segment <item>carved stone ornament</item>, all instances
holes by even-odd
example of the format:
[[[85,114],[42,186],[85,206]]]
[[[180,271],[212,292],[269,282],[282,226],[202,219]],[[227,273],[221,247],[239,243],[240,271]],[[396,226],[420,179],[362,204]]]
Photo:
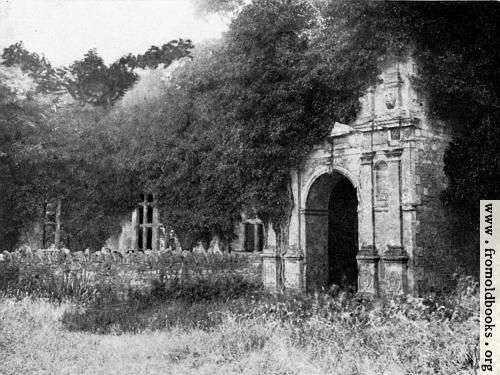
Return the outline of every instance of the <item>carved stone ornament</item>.
[[[385,94],[385,103],[386,107],[390,110],[394,109],[396,101],[396,97],[393,92],[388,92],[386,93]]]
[[[371,164],[372,161],[376,153],[377,152],[373,151],[371,152],[366,152],[362,153],[361,158],[361,164]]]
[[[401,276],[398,272],[394,271],[393,271],[388,274],[387,279],[387,284],[388,290],[394,293],[399,293],[401,290]]]
[[[339,166],[343,168],[347,165],[347,161],[344,157],[338,156],[334,156],[332,162],[333,166]]]
[[[361,290],[365,290],[369,288],[371,286],[373,277],[370,271],[371,270],[364,268],[366,269],[361,270],[360,274],[359,275],[359,286]]]

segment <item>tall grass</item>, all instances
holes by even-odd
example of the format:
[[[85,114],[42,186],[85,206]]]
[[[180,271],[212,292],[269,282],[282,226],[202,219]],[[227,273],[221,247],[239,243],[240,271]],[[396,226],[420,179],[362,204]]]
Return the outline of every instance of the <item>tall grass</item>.
[[[233,374],[385,374],[474,374],[478,364],[478,284],[472,278],[457,278],[455,287],[450,291],[421,298],[406,296],[373,300],[342,292],[334,296],[323,294],[289,296],[267,294],[259,285],[236,274],[220,275],[194,279],[181,283],[166,279],[161,280],[149,291],[130,291],[127,299],[118,298],[112,288],[98,290],[93,298],[83,302],[72,298],[58,305],[39,299],[16,299],[4,297],[0,299],[0,366],[0,373],[112,373]]]

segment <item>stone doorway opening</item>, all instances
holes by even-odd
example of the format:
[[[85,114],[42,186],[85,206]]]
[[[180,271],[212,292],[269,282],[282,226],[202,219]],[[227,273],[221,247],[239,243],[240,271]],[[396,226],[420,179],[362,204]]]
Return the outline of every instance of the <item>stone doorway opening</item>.
[[[330,174],[324,174],[317,178],[309,189],[306,204],[305,215],[305,227],[306,287],[308,291],[327,289],[334,284],[353,291],[357,291],[358,268],[356,257],[358,250],[358,214],[357,210],[358,202],[356,189],[350,180],[338,171]]]
[[[328,212],[328,245],[329,285],[335,284],[340,286],[345,289],[357,291],[358,268],[356,257],[358,249],[358,233],[357,198],[355,189],[347,178],[343,177],[333,188],[330,196]]]

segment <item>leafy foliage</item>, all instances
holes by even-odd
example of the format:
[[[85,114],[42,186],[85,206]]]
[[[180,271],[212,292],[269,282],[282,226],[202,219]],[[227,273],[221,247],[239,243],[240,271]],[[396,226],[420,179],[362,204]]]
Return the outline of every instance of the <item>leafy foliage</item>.
[[[166,86],[161,98],[151,98],[139,108],[117,110],[122,113],[114,120],[124,123],[123,134],[135,144],[127,147],[129,163],[138,166],[137,170],[147,171],[146,183],[159,193],[168,221],[177,229],[199,237],[207,234],[216,234],[227,240],[232,235],[234,222],[242,212],[278,223],[285,221],[291,203],[289,197],[289,170],[300,163],[312,146],[322,141],[335,121],[348,121],[354,118],[359,104],[357,100],[378,73],[376,61],[363,64],[355,64],[359,57],[352,49],[340,49],[332,45],[330,38],[319,32],[318,10],[305,1],[274,1],[255,1],[245,7],[231,25],[228,33],[221,43],[206,47],[194,55],[194,61],[179,68]],[[150,134],[143,144],[134,134]],[[337,65],[330,62],[336,59],[342,62]]]
[[[123,95],[138,79],[135,68],[170,64],[174,59],[187,54],[192,46],[190,42],[181,40],[165,44],[158,54],[151,53],[154,47],[144,55],[140,55],[132,68],[125,64],[130,59],[107,66],[93,49],[68,69],[54,69],[46,59],[26,50],[20,42],[5,49],[2,56],[0,91],[0,128],[1,144],[0,162],[2,195],[0,202],[2,215],[1,220],[0,238],[3,248],[10,249],[17,243],[21,234],[27,231],[32,223],[43,216],[42,210],[44,202],[58,197],[63,202],[62,219],[63,242],[75,250],[82,250],[87,247],[100,247],[109,236],[120,229],[120,221],[135,205],[137,191],[141,189],[136,183],[138,179],[116,156],[119,145],[115,143],[117,126],[103,127],[99,122],[110,112],[107,107]]]
[[[216,191],[212,178],[198,173],[189,196],[205,198],[192,202],[188,210],[178,211],[183,216],[197,208],[212,207],[215,218],[222,212],[236,214],[239,210],[258,215],[266,221],[284,223],[290,207],[288,186],[290,169],[298,165],[313,145],[321,143],[334,121],[348,122],[356,116],[359,98],[368,86],[375,83],[381,61],[413,58],[420,69],[415,81],[426,100],[427,110],[433,121],[442,121],[452,132],[454,140],[447,151],[445,171],[449,178],[449,187],[443,196],[446,203],[458,205],[468,213],[462,218],[471,223],[476,221],[476,210],[479,199],[499,196],[498,186],[500,141],[498,131],[498,63],[497,18],[500,7],[494,3],[414,3],[350,1],[261,1],[255,0],[244,6],[231,24],[223,46],[219,47],[187,81],[178,83],[180,87],[191,86],[186,96],[192,103],[183,108],[189,112],[184,117],[190,141],[199,159],[207,160],[216,155],[219,164],[230,165],[235,169],[224,170],[224,175],[233,185],[227,191],[238,191],[238,199],[215,210],[210,202],[221,202],[218,196],[204,196],[201,190]],[[224,145],[235,151],[217,152],[213,143],[209,146],[210,134],[218,134],[222,127],[226,133]],[[199,162],[195,160],[186,171],[198,170]],[[192,137],[200,130],[204,135],[201,142]],[[175,195],[177,203],[184,197]]]
[[[278,0],[202,1],[210,11],[238,11],[224,37],[220,42],[199,49],[190,62],[192,43],[188,40],[173,41],[160,47],[152,47],[142,55],[128,55],[109,66],[92,50],[63,73],[51,67],[45,59],[24,50],[21,44],[8,47],[3,56],[6,67],[17,66],[36,83],[36,89],[21,101],[11,102],[2,120],[10,123],[23,122],[23,132],[14,131],[16,142],[11,145],[23,144],[23,153],[8,151],[39,179],[36,183],[69,198],[82,221],[66,219],[73,231],[106,206],[98,216],[111,226],[114,215],[132,201],[132,189],[157,191],[162,207],[162,217],[180,233],[195,239],[217,234],[226,242],[232,236],[234,222],[243,212],[273,223],[283,233],[290,210],[290,170],[298,166],[313,146],[322,142],[336,120],[345,123],[354,119],[359,108],[358,99],[370,85],[375,84],[381,63],[387,60],[413,58],[420,69],[415,81],[425,96],[428,113],[453,131],[454,139],[446,154],[446,172],[451,182],[443,198],[450,204],[459,203],[471,214],[462,216],[472,222],[479,198],[498,197],[500,138],[497,127],[499,102],[497,65],[499,56],[497,16],[500,8],[496,3],[457,3]],[[57,92],[62,85],[79,102],[99,106],[61,111],[46,122],[48,103],[36,98],[37,92]],[[138,80],[137,68],[155,68],[163,65],[170,69],[154,71]],[[31,185],[22,181],[20,193],[35,200]],[[81,196],[90,197],[84,210],[78,210]],[[37,135],[47,131],[52,135],[45,141],[38,140]],[[98,229],[97,225],[82,232],[81,239]],[[1,95],[12,95],[12,86],[5,86]]]
[[[411,56],[417,64],[419,71],[415,81],[426,100],[427,110],[433,121],[442,121],[453,134],[453,141],[448,148],[445,158],[445,172],[449,179],[449,186],[443,196],[445,202],[460,209],[462,218],[469,224],[477,223],[477,211],[480,199],[492,199],[500,196],[500,190],[496,182],[500,176],[498,157],[500,150],[500,136],[498,129],[500,92],[497,84],[499,80],[497,67],[500,62],[497,19],[500,12],[498,3],[444,2],[421,2],[415,3],[393,2],[371,2],[357,1],[350,6],[342,2],[330,2],[329,12],[335,16],[347,14],[346,25],[351,30],[350,43],[356,43],[360,49],[375,51],[379,58],[394,56],[401,58]]]
[[[229,14],[237,12],[237,10],[243,6],[246,0],[193,0],[196,10],[201,14],[210,14],[214,13],[219,14]]]
[[[2,65],[9,67],[19,66],[23,72],[27,73],[37,84],[36,91],[43,94],[60,93],[64,88],[64,82],[65,70],[54,68],[51,64],[45,57],[41,57],[35,53],[31,53],[27,50],[25,48],[22,42],[18,42],[6,48],[5,48],[2,54]]]
[[[190,40],[179,39],[170,41],[160,47],[152,46],[143,54],[135,55],[129,54],[124,56],[108,66],[104,62],[95,49],[91,49],[85,54],[83,59],[75,61],[69,68],[54,68],[46,58],[27,51],[21,41],[4,49],[2,56],[2,65],[9,67],[18,66],[37,82],[37,92],[52,95],[56,94],[61,95],[68,92],[79,102],[102,106],[110,105],[123,95],[125,91],[131,88],[138,79],[137,68],[156,68],[160,65],[167,66],[176,60],[190,55],[190,51],[193,47]]]

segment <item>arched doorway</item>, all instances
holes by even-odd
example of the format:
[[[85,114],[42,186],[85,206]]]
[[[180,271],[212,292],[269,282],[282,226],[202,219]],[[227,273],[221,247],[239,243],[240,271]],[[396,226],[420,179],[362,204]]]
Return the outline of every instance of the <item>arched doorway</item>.
[[[317,178],[310,188],[307,197],[305,214],[306,236],[305,240],[306,247],[305,251],[306,259],[306,286],[309,291],[328,287],[333,284],[353,290],[357,290],[357,282],[358,272],[356,256],[358,249],[358,224],[357,207],[358,203],[356,189],[348,178],[338,172],[330,174],[324,174]]]

